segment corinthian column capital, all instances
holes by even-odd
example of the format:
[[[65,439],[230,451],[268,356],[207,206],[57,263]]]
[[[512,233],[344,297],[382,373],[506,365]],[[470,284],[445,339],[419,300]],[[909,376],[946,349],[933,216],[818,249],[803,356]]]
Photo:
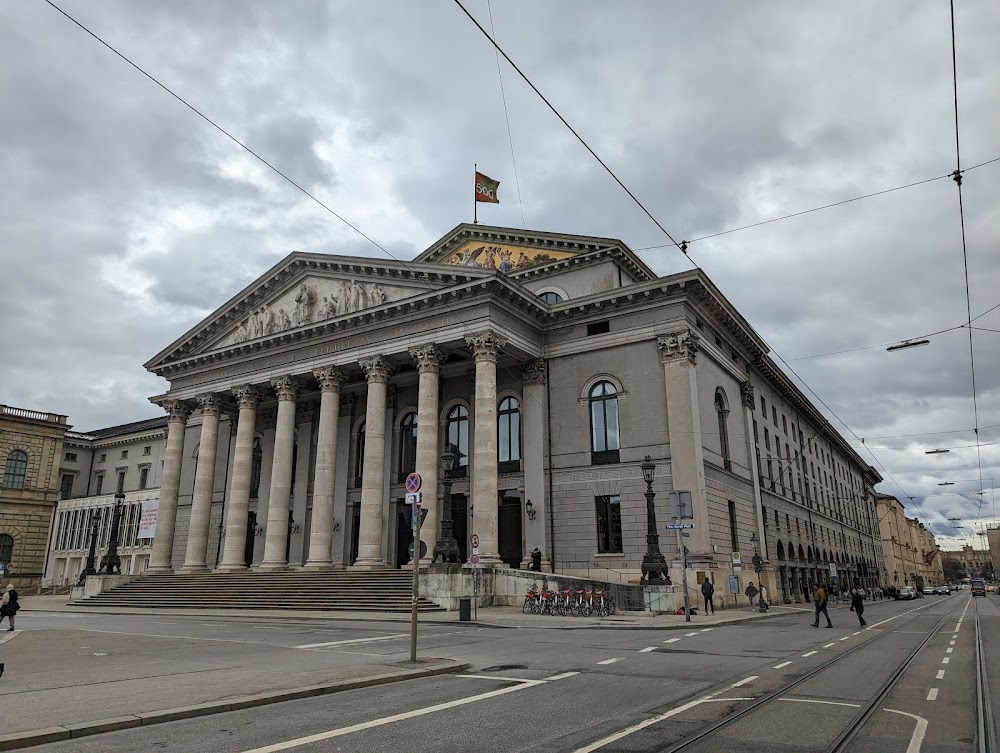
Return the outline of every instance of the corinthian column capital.
[[[286,375],[271,380],[271,383],[277,395],[279,401],[293,401],[297,400],[300,388],[298,380],[292,376]]]
[[[749,381],[740,382],[741,397],[743,406],[754,410],[755,400],[755,388]]]
[[[159,403],[160,407],[163,408],[168,415],[168,421],[171,422],[177,421],[186,422],[190,415],[192,409],[189,404],[184,401],[171,399]]]
[[[393,373],[393,367],[385,357],[381,355],[376,355],[364,358],[359,361],[369,383],[387,383],[390,375]]]
[[[256,408],[259,403],[260,397],[260,392],[254,385],[246,384],[232,389],[232,394],[236,397],[240,409],[247,408]]]
[[[496,361],[502,348],[508,341],[491,330],[485,332],[467,337],[466,342],[468,346],[473,353],[476,361]]]
[[[196,400],[203,415],[208,415],[219,416],[223,405],[222,396],[217,393],[204,393],[196,396]]]
[[[696,355],[699,349],[699,336],[688,328],[679,332],[657,337],[657,342],[663,362],[672,363],[687,361],[693,364],[696,362]]]
[[[440,367],[444,359],[444,355],[434,343],[429,345],[414,347],[409,349],[410,354],[417,366],[418,372],[423,373],[425,372],[436,373],[440,372]]]
[[[346,380],[346,376],[343,371],[331,366],[314,370],[313,373],[320,385],[323,392],[328,392],[340,388]]]

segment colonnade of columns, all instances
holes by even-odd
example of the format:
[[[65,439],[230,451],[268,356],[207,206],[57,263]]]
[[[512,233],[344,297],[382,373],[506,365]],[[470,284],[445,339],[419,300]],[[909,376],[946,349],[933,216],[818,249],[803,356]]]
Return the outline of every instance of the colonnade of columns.
[[[497,420],[497,359],[506,341],[491,330],[465,339],[476,361],[473,505],[477,512],[481,563],[499,564]],[[367,382],[366,425],[358,557],[353,566],[362,570],[387,567],[383,552],[383,512],[387,386],[394,367],[384,355],[373,355],[359,360]],[[340,393],[346,377],[343,371],[331,366],[312,371],[321,388],[317,449],[312,498],[312,520],[306,569],[333,568],[332,549]],[[269,380],[278,400],[263,559],[257,569],[274,572],[288,568],[287,543],[296,407],[302,383],[292,374]],[[225,542],[218,571],[229,572],[245,570],[245,534],[247,529],[256,420],[262,392],[256,384],[242,384],[231,389],[239,410],[230,493],[224,522]],[[410,349],[409,353],[419,370],[416,470],[422,477],[425,496],[424,540],[431,550],[438,534],[437,498],[439,451],[438,421],[440,369],[444,355],[435,344]],[[195,398],[203,419],[185,557],[179,572],[194,573],[208,571],[207,554],[220,418],[226,401],[221,393],[206,393]],[[185,429],[192,408],[188,402],[170,399],[160,404],[168,413],[168,432],[156,529],[148,573],[172,573],[172,556],[177,512]]]

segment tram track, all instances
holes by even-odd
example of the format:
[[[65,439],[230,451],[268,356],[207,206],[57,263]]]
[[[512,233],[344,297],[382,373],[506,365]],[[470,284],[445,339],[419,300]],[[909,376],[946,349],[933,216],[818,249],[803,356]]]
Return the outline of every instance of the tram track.
[[[975,611],[976,689],[976,709],[977,723],[976,732],[978,753],[996,753],[996,733],[990,698],[988,676],[980,623],[980,616],[979,603],[977,602]],[[1000,612],[1000,607],[994,603],[992,607]]]
[[[926,615],[922,613],[917,613],[893,627],[878,634],[752,702],[729,715],[662,749],[663,753],[678,753],[682,751],[696,749],[699,743],[704,743],[723,730],[780,700],[793,689],[820,676],[824,672],[889,635],[900,632],[903,627]],[[855,738],[859,731],[863,729],[924,647],[939,631],[944,623],[953,616],[957,606],[948,611],[896,668],[871,699],[860,706],[861,711],[834,740],[822,749],[827,753],[843,753]],[[988,689],[982,688],[987,691],[980,708],[988,718],[989,712]],[[997,753],[994,747],[979,748],[979,753]],[[977,646],[979,639],[978,612],[977,613]],[[980,735],[989,742],[987,734]]]

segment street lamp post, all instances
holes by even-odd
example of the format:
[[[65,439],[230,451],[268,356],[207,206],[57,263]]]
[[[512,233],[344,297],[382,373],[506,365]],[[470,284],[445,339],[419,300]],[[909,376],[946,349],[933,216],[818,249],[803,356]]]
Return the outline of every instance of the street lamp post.
[[[122,491],[115,494],[115,502],[109,539],[108,550],[101,563],[101,572],[106,574],[121,573],[121,561],[118,552],[118,546],[119,542],[121,517],[125,495]]]
[[[758,588],[762,587],[762,581],[761,577],[763,561],[758,552],[758,541],[756,532],[752,532],[750,539],[754,552],[752,562],[754,566],[758,582]],[[766,611],[763,599],[761,597],[758,604],[758,610],[762,612]]]
[[[100,509],[94,509],[91,519],[91,536],[87,560],[86,561],[85,569],[81,572],[77,585],[80,586],[84,584],[87,576],[98,574],[95,565],[97,536],[98,537],[101,514]]]
[[[457,542],[453,534],[452,503],[452,487],[453,481],[451,475],[456,457],[449,447],[442,455],[441,459],[444,471],[443,482],[444,492],[440,524],[440,533],[432,554],[432,562],[458,563],[460,559],[460,554]]]
[[[651,456],[647,455],[640,467],[646,484],[645,494],[647,511],[647,551],[643,559],[641,567],[642,579],[647,580],[662,580],[667,578],[667,565],[664,557],[659,548],[659,537],[657,533],[654,502],[655,496],[652,486],[656,465],[651,461]]]

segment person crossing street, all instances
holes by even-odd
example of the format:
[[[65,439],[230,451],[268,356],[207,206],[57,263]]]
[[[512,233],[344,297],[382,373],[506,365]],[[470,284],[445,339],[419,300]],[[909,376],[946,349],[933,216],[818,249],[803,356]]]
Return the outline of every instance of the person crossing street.
[[[827,594],[822,585],[816,583],[813,587],[813,599],[815,607],[815,617],[812,627],[819,627],[819,620],[821,612],[825,616],[827,623],[826,628],[833,628],[828,611],[828,599]]]

